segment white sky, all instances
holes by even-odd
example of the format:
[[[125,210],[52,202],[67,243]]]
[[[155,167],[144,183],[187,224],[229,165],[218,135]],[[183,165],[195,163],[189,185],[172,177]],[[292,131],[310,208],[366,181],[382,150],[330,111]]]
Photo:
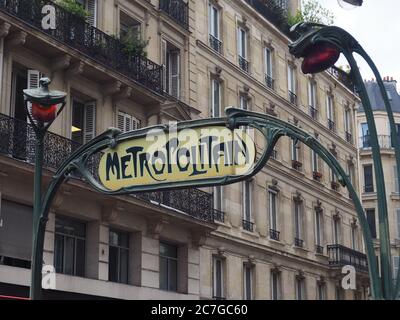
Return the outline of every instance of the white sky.
[[[389,76],[400,82],[400,0],[365,0],[362,6],[352,10],[346,10],[340,7],[337,0],[318,0],[322,5],[333,12],[335,16],[335,24],[352,34],[364,48],[378,67],[382,77]],[[367,65],[358,57],[359,66],[364,79],[372,79],[373,75]],[[343,57],[336,65],[343,65],[347,64]]]

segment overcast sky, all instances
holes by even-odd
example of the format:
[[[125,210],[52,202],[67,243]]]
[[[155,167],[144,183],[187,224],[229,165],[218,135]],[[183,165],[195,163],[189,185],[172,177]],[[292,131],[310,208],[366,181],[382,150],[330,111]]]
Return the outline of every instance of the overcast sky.
[[[365,0],[362,6],[352,10],[346,10],[340,7],[337,0],[318,0],[324,7],[329,9],[335,14],[335,24],[340,27],[346,30],[355,37],[364,48],[378,67],[382,77],[391,76],[400,82],[400,0]],[[362,60],[358,59],[359,64],[362,74],[365,79],[369,79],[373,78],[373,74]],[[347,62],[341,59],[337,65],[343,65]]]

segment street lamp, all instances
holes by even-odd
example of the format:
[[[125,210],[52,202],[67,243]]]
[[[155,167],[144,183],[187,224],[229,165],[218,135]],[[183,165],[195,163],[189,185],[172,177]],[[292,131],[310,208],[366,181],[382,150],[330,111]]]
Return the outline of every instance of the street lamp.
[[[31,124],[35,133],[36,140],[35,153],[34,191],[33,222],[33,238],[31,270],[31,278],[30,297],[32,300],[40,298],[41,292],[41,288],[43,260],[43,256],[42,243],[37,243],[36,239],[42,239],[40,233],[44,234],[45,228],[45,221],[41,221],[42,191],[41,193],[42,179],[44,148],[44,139],[47,131],[52,124],[65,107],[66,93],[59,91],[53,91],[49,90],[49,85],[52,81],[48,78],[42,78],[39,82],[39,88],[35,89],[27,89],[23,91],[26,111]]]
[[[346,9],[350,10],[355,8],[359,6],[362,6],[363,2],[363,0],[338,0],[339,5],[343,8]]]
[[[361,223],[367,253],[371,283],[372,294],[375,299],[398,299],[400,290],[400,271],[398,275],[396,285],[394,285],[391,273],[391,259],[389,229],[385,183],[375,121],[367,91],[354,56],[354,52],[364,58],[374,73],[376,78],[384,101],[390,124],[392,141],[395,151],[398,174],[400,177],[400,142],[397,138],[397,130],[386,90],[378,70],[372,60],[356,40],[347,32],[339,27],[310,23],[298,23],[292,27],[291,31],[298,34],[300,38],[289,45],[290,53],[299,58],[304,58],[302,69],[306,73],[320,72],[333,66],[338,52],[342,52],[348,61],[351,68],[350,75],[354,81],[356,90],[362,101],[365,112],[370,133],[370,139],[376,179],[378,203],[379,223],[380,254],[382,277],[379,277],[379,270],[376,262],[373,242],[368,224]],[[346,1],[355,3],[357,1]]]

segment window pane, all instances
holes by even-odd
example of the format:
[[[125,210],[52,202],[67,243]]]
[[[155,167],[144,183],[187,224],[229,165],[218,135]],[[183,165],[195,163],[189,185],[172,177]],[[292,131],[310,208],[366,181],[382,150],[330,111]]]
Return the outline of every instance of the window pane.
[[[175,246],[164,243],[160,243],[160,254],[163,256],[177,259],[177,247]]]
[[[168,290],[168,262],[166,258],[160,257],[160,271],[159,275],[160,281],[160,289],[164,290]]]
[[[64,271],[63,269],[64,274],[70,275],[74,275],[74,269],[75,249],[75,243],[74,238],[69,237],[65,237],[64,258]]]
[[[127,284],[128,282],[128,277],[129,259],[129,251],[125,249],[120,249],[120,277],[119,282]]]
[[[375,210],[373,209],[368,209],[366,212],[367,216],[367,220],[369,225],[369,227],[371,231],[372,238],[376,239],[377,236],[376,231],[375,213]]]
[[[77,239],[76,252],[76,276],[78,276],[83,277],[85,274],[85,241],[80,239]]]
[[[64,245],[64,237],[56,234],[55,237],[55,254],[54,252],[55,268],[57,273],[63,273],[63,265]]]
[[[168,290],[171,291],[177,291],[177,261],[175,260],[169,260],[168,263]]]
[[[118,249],[115,247],[110,246],[109,249],[109,281],[114,282],[118,282]]]

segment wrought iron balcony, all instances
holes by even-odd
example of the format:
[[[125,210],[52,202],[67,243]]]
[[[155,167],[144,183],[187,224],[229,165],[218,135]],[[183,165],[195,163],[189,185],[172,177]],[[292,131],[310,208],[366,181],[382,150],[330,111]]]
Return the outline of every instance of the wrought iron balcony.
[[[173,20],[186,29],[189,29],[189,10],[188,3],[185,2],[181,0],[160,0],[160,10],[163,11],[169,15]]]
[[[197,189],[181,189],[177,190],[150,192],[137,194],[133,196],[146,201],[151,202],[167,208],[171,208],[182,212],[196,219],[209,222],[213,222],[216,217],[222,218],[220,213],[213,209],[213,195]],[[34,134],[32,126],[23,121],[15,119],[6,115],[0,114],[0,155],[16,159],[33,165],[35,156],[35,145]],[[81,145],[61,136],[52,133],[48,133],[45,138],[44,149],[44,168],[55,171],[70,154]],[[92,174],[97,177],[98,162],[101,156],[99,153],[97,158],[89,159],[88,168]],[[79,178],[76,174],[74,178]]]
[[[316,252],[317,254],[321,254],[321,256],[324,252],[324,247],[320,245],[315,245]]]
[[[215,209],[214,210],[214,221],[218,221],[219,222],[224,223],[225,219],[225,213],[219,210]]]
[[[253,223],[250,221],[246,220],[242,220],[242,225],[243,229],[250,232],[254,232],[254,223]]]
[[[364,188],[364,193],[373,193],[374,191],[374,185],[372,184],[367,184],[369,185],[365,185]]]
[[[85,22],[84,20],[61,7],[51,1],[41,0],[28,1],[24,0],[7,0],[5,1],[0,1],[0,11],[12,16],[34,28],[43,32],[55,40],[76,50],[99,63],[125,76],[151,90],[161,94],[163,92],[162,83],[162,67],[148,59],[142,56],[133,56],[127,53],[126,46],[118,39],[107,34]],[[54,6],[57,24],[55,31],[51,29],[43,30],[41,23],[43,17],[42,12],[43,6],[49,4]]]
[[[212,35],[210,33],[209,38],[210,47],[214,50],[219,53],[222,53],[222,42],[218,39]]]
[[[280,232],[273,229],[270,229],[270,239],[278,241],[280,241]]]
[[[345,133],[346,139],[347,142],[352,143],[353,139],[352,140],[352,135],[351,133],[346,131]]]
[[[360,252],[344,246],[335,244],[337,245],[329,245],[328,247],[329,265],[333,267],[342,267],[346,265],[351,265],[355,267],[359,271],[368,272],[368,268],[367,257],[366,255]]]
[[[289,95],[289,99],[290,103],[295,104],[293,105],[297,105],[297,95],[291,91],[289,89],[288,93]]]
[[[269,75],[265,75],[265,82],[267,86],[268,87],[272,89],[274,89],[274,79],[270,76]]]
[[[317,119],[318,111],[315,107],[311,106],[309,106],[309,109],[310,115],[313,119]]]
[[[238,58],[239,66],[243,71],[248,72],[249,72],[249,63],[246,59],[239,55]]]
[[[294,244],[296,247],[303,248],[304,246],[304,240],[298,238],[294,238]]]
[[[335,131],[335,122],[330,119],[328,119],[328,126],[329,130],[334,131]]]
[[[340,82],[347,87],[350,91],[355,92],[355,85],[353,80],[349,73],[346,72],[335,66],[334,66],[330,68],[326,71],[330,74]]]
[[[390,135],[378,135],[378,143],[381,149],[392,149],[393,147]],[[371,140],[369,135],[365,135],[367,136],[360,137],[359,140],[359,148],[362,149],[370,149],[371,147]]]
[[[273,159],[277,160],[277,150],[275,149],[273,149],[271,155],[271,159]]]

